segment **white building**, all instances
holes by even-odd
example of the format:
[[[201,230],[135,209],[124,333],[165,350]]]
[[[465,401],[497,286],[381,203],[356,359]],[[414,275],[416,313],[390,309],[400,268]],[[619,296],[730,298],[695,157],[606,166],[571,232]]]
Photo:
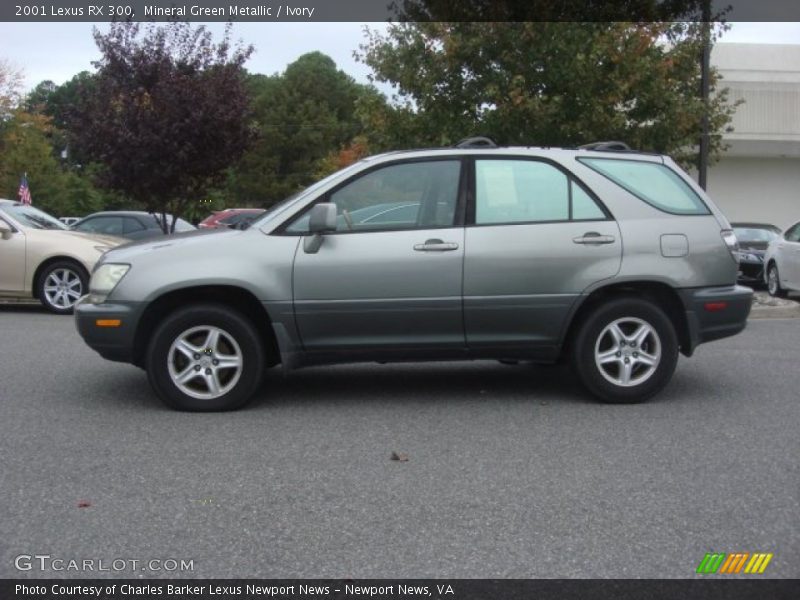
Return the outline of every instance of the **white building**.
[[[730,101],[744,99],[733,118],[733,132],[723,136],[730,147],[720,160],[708,170],[708,192],[730,220],[773,223],[783,229],[800,220],[800,45],[738,44],[719,43],[714,47],[711,60],[724,78],[719,87],[730,88]]]

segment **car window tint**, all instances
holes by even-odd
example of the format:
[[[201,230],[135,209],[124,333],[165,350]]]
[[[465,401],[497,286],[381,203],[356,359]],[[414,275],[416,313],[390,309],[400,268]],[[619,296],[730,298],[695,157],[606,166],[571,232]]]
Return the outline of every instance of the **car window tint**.
[[[146,229],[142,223],[138,219],[134,217],[126,217],[124,220],[124,234],[132,233],[145,230]]]
[[[368,231],[447,227],[453,225],[458,194],[460,174],[460,160],[396,164],[374,170],[348,183],[331,195],[329,201],[337,205],[337,231]],[[308,232],[308,210],[287,227],[286,232]]]
[[[569,205],[568,178],[562,171],[544,162],[517,160],[477,160],[476,165],[476,214],[475,219],[477,224],[549,221],[567,220],[569,216]]]
[[[784,236],[787,241],[794,242],[800,242],[800,222],[788,230]]]
[[[91,218],[75,227],[80,231],[110,235],[121,235],[123,231],[123,221],[122,217],[116,216],[103,216]]]
[[[459,184],[460,161],[434,161],[393,165],[375,170],[357,179],[331,195],[331,201],[337,205],[337,230],[360,230],[445,227],[453,224]]]
[[[774,231],[769,229],[754,227],[738,227],[734,226],[734,232],[739,242],[769,242],[778,237],[778,234]]]
[[[572,216],[573,220],[601,220],[606,219],[606,215],[591,196],[578,184],[572,180],[571,184]]]
[[[670,168],[660,163],[619,159],[595,158],[579,158],[578,160],[647,203],[665,212],[676,214],[710,214],[702,200],[682,178]]]

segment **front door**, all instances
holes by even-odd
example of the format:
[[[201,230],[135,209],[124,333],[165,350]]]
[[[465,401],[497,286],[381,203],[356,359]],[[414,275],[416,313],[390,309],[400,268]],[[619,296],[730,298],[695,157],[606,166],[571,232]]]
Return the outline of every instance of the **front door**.
[[[513,354],[549,356],[555,351],[568,315],[577,297],[591,284],[616,274],[620,268],[622,244],[617,224],[603,206],[585,187],[559,167],[546,161],[500,157],[475,160],[474,169],[474,200],[471,204],[465,236],[464,304],[467,344],[472,351],[491,348],[494,355],[501,349]]]
[[[300,243],[295,255],[293,285],[296,323],[306,351],[369,350],[451,350],[464,348],[461,292],[465,229],[457,222],[461,193],[461,160],[451,159],[392,163],[358,175],[321,199],[336,204],[338,216],[337,231],[326,235],[317,253],[306,253]],[[298,225],[289,225],[287,232],[298,231]]]

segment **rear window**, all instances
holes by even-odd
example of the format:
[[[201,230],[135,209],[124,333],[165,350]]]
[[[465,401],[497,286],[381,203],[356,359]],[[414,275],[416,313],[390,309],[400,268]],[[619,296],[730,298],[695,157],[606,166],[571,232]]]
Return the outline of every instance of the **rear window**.
[[[685,181],[671,169],[663,164],[650,162],[602,158],[578,158],[579,161],[657,209],[673,214],[688,215],[706,215],[710,212],[703,201]]]

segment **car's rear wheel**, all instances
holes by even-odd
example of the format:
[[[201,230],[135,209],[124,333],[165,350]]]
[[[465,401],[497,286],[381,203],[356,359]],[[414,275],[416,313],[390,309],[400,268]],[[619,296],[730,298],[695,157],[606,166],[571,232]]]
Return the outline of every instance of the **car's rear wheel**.
[[[85,294],[88,287],[88,276],[83,268],[75,262],[65,260],[56,262],[46,267],[39,276],[37,283],[37,295],[43,306],[52,312],[59,314],[69,314],[73,311],[75,304],[80,297]]]
[[[769,267],[767,274],[767,289],[770,296],[777,297],[784,297],[787,295],[786,291],[781,288],[780,283],[779,271],[776,264],[772,263]]]
[[[191,411],[211,411],[232,410],[240,407],[250,400],[262,380],[265,364],[263,345],[253,324],[241,314],[220,305],[205,304],[188,307],[170,314],[156,329],[148,349],[145,365],[150,383],[162,400],[172,408]]]
[[[667,385],[676,367],[678,355],[678,340],[673,324],[663,310],[653,303],[642,299],[626,297],[612,300],[595,308],[580,325],[574,342],[572,358],[573,367],[585,387],[600,400],[609,403],[634,403],[644,401],[659,392]]]

